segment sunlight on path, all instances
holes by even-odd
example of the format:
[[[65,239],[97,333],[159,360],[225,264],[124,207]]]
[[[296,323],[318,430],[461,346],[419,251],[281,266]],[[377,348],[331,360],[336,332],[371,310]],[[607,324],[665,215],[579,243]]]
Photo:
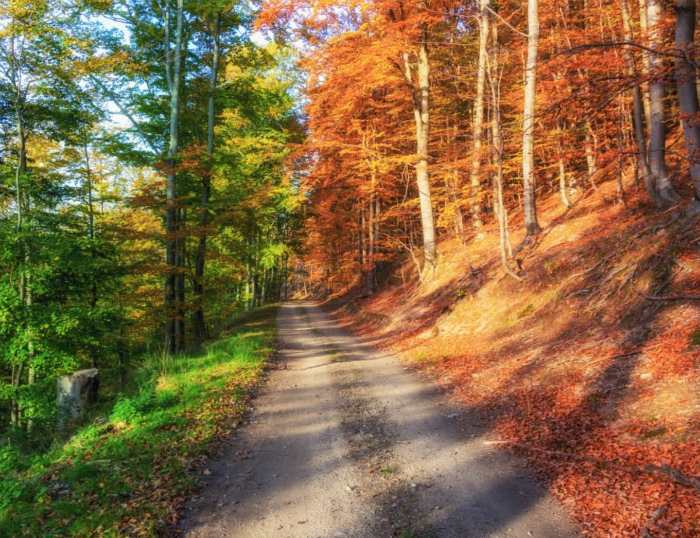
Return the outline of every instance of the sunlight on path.
[[[290,302],[281,307],[278,322],[280,338],[278,364],[258,398],[248,426],[241,430],[220,461],[210,466],[211,478],[199,496],[190,504],[183,527],[187,536],[296,537],[369,537],[394,535],[448,537],[479,536],[571,536],[576,534],[563,509],[543,490],[534,484],[509,456],[484,445],[480,432],[470,426],[466,416],[428,383],[405,371],[396,360],[380,353],[341,329],[312,302]]]

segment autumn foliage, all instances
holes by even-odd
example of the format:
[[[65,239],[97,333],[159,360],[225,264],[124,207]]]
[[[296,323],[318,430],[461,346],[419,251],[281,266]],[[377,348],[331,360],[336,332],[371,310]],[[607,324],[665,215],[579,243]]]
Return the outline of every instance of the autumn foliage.
[[[309,156],[301,184],[307,189],[307,252],[298,257],[295,285],[300,292],[332,297],[339,316],[364,335],[370,334],[436,375],[460,397],[498,443],[527,457],[550,488],[569,506],[586,534],[598,536],[690,536],[700,534],[700,447],[698,443],[698,290],[696,145],[692,135],[699,112],[679,99],[682,82],[695,79],[694,44],[682,40],[695,16],[693,2],[617,1],[465,2],[338,1],[298,2],[276,0],[265,3],[257,25],[304,43],[302,65],[308,74],[307,107],[309,136],[303,149]],[[534,43],[537,47],[534,140],[534,198],[523,185],[527,98],[523,91]],[[431,201],[441,257],[435,268],[424,250],[426,227],[421,211],[420,162],[427,160]],[[427,110],[423,96],[429,101],[428,155],[421,155],[419,116]],[[421,85],[415,74],[428,67],[429,85]]]
[[[604,201],[617,190],[613,181],[600,185],[602,196],[586,198],[571,214],[553,197],[542,203],[541,218],[547,237],[522,256],[524,284],[505,277],[500,270],[493,223],[468,239],[468,254],[454,237],[442,241],[443,260],[438,278],[419,286],[414,262],[407,260],[387,273],[383,284],[372,298],[359,299],[360,292],[332,299],[337,317],[353,330],[391,348],[413,366],[430,373],[466,407],[465,426],[482,432],[485,438],[526,458],[542,481],[565,503],[587,536],[638,536],[647,528],[652,536],[693,536],[698,533],[700,443],[697,387],[700,364],[697,331],[700,313],[694,301],[654,301],[640,294],[663,289],[663,296],[696,295],[700,289],[697,252],[693,246],[698,226],[684,222],[662,227],[668,216],[650,216],[643,192],[630,193],[629,206],[642,214],[623,221],[628,209]],[[464,275],[467,258],[474,272]]]

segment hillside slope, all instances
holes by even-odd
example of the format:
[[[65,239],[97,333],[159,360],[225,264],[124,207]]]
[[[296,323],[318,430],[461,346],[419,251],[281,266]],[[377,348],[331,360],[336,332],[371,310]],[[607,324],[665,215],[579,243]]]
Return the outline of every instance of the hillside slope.
[[[544,482],[570,507],[575,517],[590,536],[700,536],[700,266],[698,224],[669,211],[659,214],[647,203],[643,193],[628,193],[628,207],[614,202],[616,186],[611,182],[600,187],[600,193],[590,191],[569,211],[553,196],[542,201],[540,220],[545,230],[536,243],[516,255],[521,267],[522,284],[505,274],[499,266],[497,229],[488,226],[462,243],[451,237],[439,244],[442,257],[437,274],[426,282],[419,282],[414,262],[408,259],[385,274],[379,290],[372,297],[361,297],[360,290],[329,298],[327,306],[353,330],[372,336],[379,347],[390,348],[414,366],[435,376],[493,430],[493,441],[526,456]],[[512,219],[512,230],[523,229],[516,214]],[[514,245],[523,238],[512,232]]]

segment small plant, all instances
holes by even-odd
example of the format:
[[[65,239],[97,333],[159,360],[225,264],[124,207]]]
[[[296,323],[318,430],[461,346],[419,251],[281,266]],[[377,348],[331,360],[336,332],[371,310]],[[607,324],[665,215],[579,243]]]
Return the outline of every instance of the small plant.
[[[333,363],[338,363],[343,362],[343,352],[340,350],[334,347],[330,346],[329,345],[326,352],[331,358],[330,362]]]
[[[527,305],[516,314],[516,318],[519,320],[523,319],[534,313],[535,309],[534,305],[532,303],[528,303]]]
[[[700,328],[698,328],[689,335],[690,343],[690,347],[699,346],[700,344]]]
[[[663,427],[656,429],[647,431],[642,434],[641,437],[645,439],[652,439],[663,436],[667,433],[667,429],[664,427]]]
[[[115,423],[123,422],[128,423],[152,409],[155,403],[155,391],[148,391],[142,392],[131,398],[123,399],[117,402],[112,410],[111,421]]]

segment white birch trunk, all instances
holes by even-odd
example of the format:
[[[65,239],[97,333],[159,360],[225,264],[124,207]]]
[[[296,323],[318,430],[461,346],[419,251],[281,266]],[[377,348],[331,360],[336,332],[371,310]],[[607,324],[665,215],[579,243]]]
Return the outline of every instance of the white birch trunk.
[[[684,58],[676,58],[676,79],[678,86],[678,96],[686,150],[692,179],[694,185],[695,199],[691,209],[693,213],[700,212],[700,126],[698,122],[698,112],[700,112],[696,82],[697,74],[694,65],[694,40],[696,21],[696,9],[695,0],[677,0],[677,20],[675,42],[675,49],[683,54]]]

